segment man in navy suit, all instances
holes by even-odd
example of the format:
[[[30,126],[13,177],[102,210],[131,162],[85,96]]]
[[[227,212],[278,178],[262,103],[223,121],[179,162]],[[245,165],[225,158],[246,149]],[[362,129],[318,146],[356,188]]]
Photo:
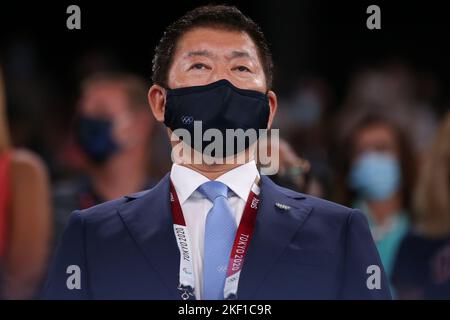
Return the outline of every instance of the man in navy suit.
[[[361,212],[280,187],[259,173],[251,156],[255,141],[250,140],[241,148],[215,150],[211,158],[235,159],[238,154],[246,154],[246,163],[212,163],[190,161],[193,155],[186,157],[184,149],[169,173],[152,189],[73,213],[60,243],[42,297],[50,299],[355,299],[390,299],[388,284],[365,218]],[[276,94],[270,90],[272,81],[272,59],[264,36],[256,24],[233,6],[205,6],[189,12],[169,27],[158,45],[153,63],[153,85],[149,91],[148,97],[154,117],[167,125],[169,136],[180,136],[180,129],[195,135],[193,124],[198,120],[208,129],[216,128],[222,133],[227,129],[270,129],[277,106]],[[171,139],[173,150],[182,145],[189,146],[195,154],[205,154],[208,149],[206,145]]]

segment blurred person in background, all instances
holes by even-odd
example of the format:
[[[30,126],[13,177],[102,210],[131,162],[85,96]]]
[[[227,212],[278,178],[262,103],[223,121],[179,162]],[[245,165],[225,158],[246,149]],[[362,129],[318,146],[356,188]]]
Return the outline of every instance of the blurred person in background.
[[[280,138],[278,144],[275,146],[271,146],[271,139],[268,139],[263,142],[259,140],[259,148],[263,147],[268,149],[268,155],[271,152],[278,152],[279,156],[279,169],[277,173],[270,177],[273,181],[281,186],[300,192],[309,194],[318,197],[323,196],[323,185],[313,176],[311,176],[311,162],[301,157],[295,152],[290,144],[285,140]]]
[[[341,146],[340,151],[342,155],[342,172],[337,190],[338,198],[341,203],[353,206],[362,210],[366,215],[369,221],[369,226],[388,277],[392,276],[393,264],[401,241],[409,229],[410,221],[410,202],[411,192],[414,182],[415,169],[414,158],[406,136],[394,123],[376,115],[368,115],[355,126],[350,135]]]
[[[49,185],[46,168],[38,156],[26,150],[13,148],[10,143],[9,131],[7,123],[4,90],[2,79],[0,72],[0,298],[9,299],[27,299],[35,297],[41,286],[46,267],[49,254],[51,233],[51,222]]]
[[[429,144],[436,129],[437,123],[437,117],[433,110],[433,101],[437,96],[439,87],[433,75],[414,69],[402,60],[393,59],[376,65],[368,65],[355,72],[351,78],[348,91],[337,122],[340,128],[339,134],[344,136],[348,134],[347,130],[353,127],[369,114],[378,114],[397,124],[404,130],[415,129],[408,132],[412,148],[419,160]]]
[[[414,227],[402,242],[395,265],[393,277],[393,284],[400,299],[450,299],[450,293],[450,111],[437,133],[421,171],[414,197],[415,217]]]
[[[134,75],[117,73],[99,73],[91,76],[82,83],[81,94],[77,109],[73,135],[74,143],[66,156],[83,172],[82,176],[58,184],[54,191],[54,199],[56,226],[56,236],[54,240],[58,241],[70,214],[74,210],[85,209],[100,203],[128,194],[134,193],[152,186],[153,182],[150,171],[150,163],[151,149],[150,139],[154,129],[154,121],[148,109],[147,96],[147,88],[146,82]]]

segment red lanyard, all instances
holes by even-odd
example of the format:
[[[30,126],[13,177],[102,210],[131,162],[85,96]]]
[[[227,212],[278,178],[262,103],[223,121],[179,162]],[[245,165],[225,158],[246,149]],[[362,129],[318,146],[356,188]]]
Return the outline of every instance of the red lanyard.
[[[239,226],[237,230],[230,256],[224,290],[224,299],[233,299],[237,298],[237,291],[240,274],[248,248],[251,239],[254,232],[255,222],[259,204],[259,187],[254,183],[249,194]],[[193,257],[190,242],[182,209],[172,182],[170,183],[170,196],[174,226],[174,231],[180,253],[180,274],[179,289],[183,292],[181,296],[185,300],[191,296],[194,289],[194,282]]]

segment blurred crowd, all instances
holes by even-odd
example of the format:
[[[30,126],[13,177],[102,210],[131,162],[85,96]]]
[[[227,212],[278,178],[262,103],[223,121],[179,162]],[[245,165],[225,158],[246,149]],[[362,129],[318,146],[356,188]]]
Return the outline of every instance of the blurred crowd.
[[[367,217],[372,235],[389,279],[393,296],[398,299],[429,299],[450,298],[450,113],[439,113],[436,104],[437,80],[420,74],[400,60],[378,65],[368,65],[355,71],[347,85],[344,97],[338,101],[332,86],[319,76],[302,77],[293,91],[279,97],[279,109],[274,126],[280,129],[280,169],[272,179],[283,186],[362,210]],[[147,101],[147,93],[150,83],[134,74],[109,70],[106,62],[91,56],[88,64],[84,64],[77,83],[72,106],[57,111],[59,96],[49,94],[59,86],[27,71],[26,60],[14,65],[19,56],[15,55],[10,64],[1,66],[9,76],[0,79],[0,297],[8,299],[36,299],[43,283],[49,262],[71,212],[151,187],[171,168],[170,148],[164,128],[153,119]]]

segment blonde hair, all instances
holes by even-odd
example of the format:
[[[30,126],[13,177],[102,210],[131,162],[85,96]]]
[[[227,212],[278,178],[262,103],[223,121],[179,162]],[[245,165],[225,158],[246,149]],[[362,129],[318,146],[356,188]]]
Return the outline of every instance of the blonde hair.
[[[1,70],[0,68],[0,152],[1,152],[9,148],[10,143],[9,138],[9,131],[7,123],[6,114],[5,90],[5,89]]]
[[[439,129],[433,141],[430,151],[422,169],[415,195],[415,206],[417,217],[417,223],[419,230],[429,237],[435,238],[450,235],[450,112],[448,112],[442,125]]]

